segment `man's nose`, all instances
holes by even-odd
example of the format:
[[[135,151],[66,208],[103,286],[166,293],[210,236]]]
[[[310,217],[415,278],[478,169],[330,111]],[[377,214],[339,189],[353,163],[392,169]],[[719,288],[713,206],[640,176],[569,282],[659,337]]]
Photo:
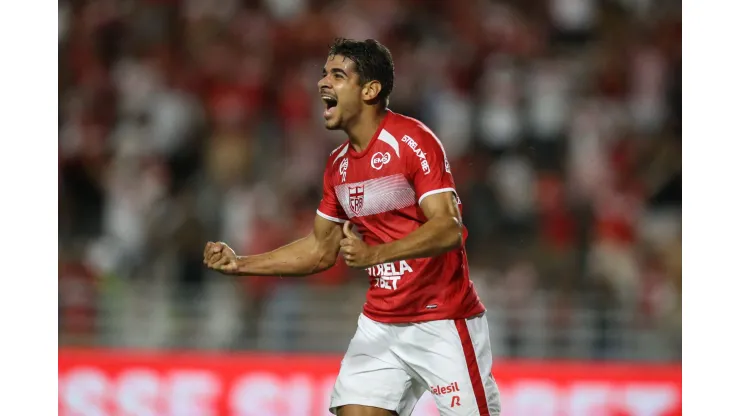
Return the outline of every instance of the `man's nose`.
[[[327,89],[331,87],[331,86],[328,80],[328,77],[325,76],[318,81],[317,85],[320,92],[321,92],[322,89],[327,88]]]

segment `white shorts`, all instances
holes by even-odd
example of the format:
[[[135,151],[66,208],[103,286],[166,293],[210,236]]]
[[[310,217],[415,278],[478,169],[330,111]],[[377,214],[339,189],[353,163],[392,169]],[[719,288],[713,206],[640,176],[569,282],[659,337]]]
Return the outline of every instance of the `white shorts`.
[[[500,398],[498,388],[491,373],[492,357],[487,320],[484,314],[468,319],[431,321],[418,323],[398,324],[378,323],[361,314],[358,323],[358,328],[350,343],[332,393],[329,410],[335,415],[338,407],[351,404],[362,405],[382,408],[397,412],[401,416],[409,416],[420,398],[425,391],[430,391],[441,416],[500,416]]]

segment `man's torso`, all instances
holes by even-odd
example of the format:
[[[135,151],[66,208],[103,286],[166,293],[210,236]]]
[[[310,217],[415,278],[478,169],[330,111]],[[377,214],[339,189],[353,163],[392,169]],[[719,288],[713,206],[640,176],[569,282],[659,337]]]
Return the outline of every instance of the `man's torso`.
[[[441,144],[431,131],[416,120],[389,112],[365,151],[357,152],[347,142],[331,153],[325,176],[325,197],[319,209],[319,215],[336,220],[349,220],[370,246],[401,239],[424,224],[426,219],[419,202],[433,193],[452,192],[456,195],[450,169]],[[412,322],[464,318],[481,313],[484,309],[468,276],[466,253],[463,247],[433,258],[413,259],[377,265],[367,269],[370,284],[363,312],[371,319],[382,322]]]

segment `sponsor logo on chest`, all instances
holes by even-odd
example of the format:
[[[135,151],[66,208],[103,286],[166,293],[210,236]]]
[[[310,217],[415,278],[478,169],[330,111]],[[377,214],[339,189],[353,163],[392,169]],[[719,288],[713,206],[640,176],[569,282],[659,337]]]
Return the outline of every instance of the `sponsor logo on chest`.
[[[370,277],[374,278],[373,287],[389,290],[396,290],[398,285],[398,281],[407,273],[413,272],[413,270],[406,261],[403,260],[396,263],[386,263],[377,265],[366,269]]]
[[[391,159],[391,156],[389,152],[381,153],[383,152],[377,152],[372,156],[371,163],[371,167],[376,170],[380,170],[383,166],[389,163]]]

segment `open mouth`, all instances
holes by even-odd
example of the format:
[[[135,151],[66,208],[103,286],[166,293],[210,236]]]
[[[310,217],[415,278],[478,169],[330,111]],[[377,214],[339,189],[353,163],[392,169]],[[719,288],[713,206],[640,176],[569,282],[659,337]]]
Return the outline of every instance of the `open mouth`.
[[[336,98],[328,95],[322,95],[322,97],[321,97],[324,102],[326,107],[324,112],[324,116],[326,119],[330,118],[334,111],[333,111],[336,107],[338,102]]]
[[[325,104],[327,109],[329,109],[334,108],[337,104],[337,99],[331,96],[325,95],[321,96]]]

